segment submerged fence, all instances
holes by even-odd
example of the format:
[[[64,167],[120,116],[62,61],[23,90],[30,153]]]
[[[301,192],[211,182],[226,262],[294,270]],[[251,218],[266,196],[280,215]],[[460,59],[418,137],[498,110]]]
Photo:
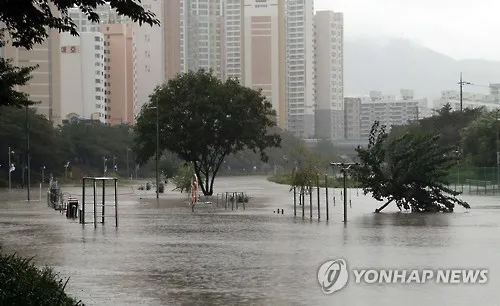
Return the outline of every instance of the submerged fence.
[[[453,190],[461,192],[464,194],[481,195],[500,195],[500,169],[496,167],[463,167],[459,168],[451,169],[448,179],[449,184],[448,187]]]

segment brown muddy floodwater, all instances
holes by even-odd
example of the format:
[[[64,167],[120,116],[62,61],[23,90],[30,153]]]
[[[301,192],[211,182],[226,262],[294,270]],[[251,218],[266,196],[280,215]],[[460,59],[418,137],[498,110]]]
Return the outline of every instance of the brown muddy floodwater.
[[[500,293],[500,205],[497,197],[464,197],[473,207],[468,212],[460,208],[453,214],[419,215],[400,213],[393,207],[380,214],[372,213],[379,203],[353,189],[349,192],[353,207],[348,209],[348,225],[342,223],[342,207],[337,189],[335,207],[330,203],[330,222],[325,221],[324,195],[322,194],[322,219],[318,222],[314,208],[314,220],[308,220],[309,209],[306,205],[306,220],[293,216],[293,198],[288,187],[270,183],[261,177],[218,178],[216,191],[245,191],[252,197],[246,208],[233,211],[201,204],[193,214],[187,205],[185,197],[168,190],[157,202],[153,191],[139,191],[132,187],[120,187],[119,192],[119,227],[115,228],[112,223],[82,226],[76,221],[71,221],[47,206],[44,194],[38,202],[38,188],[31,191],[37,201],[25,202],[24,191],[3,192],[0,196],[0,242],[7,253],[16,252],[24,256],[35,256],[36,264],[53,266],[65,278],[70,277],[68,291],[88,305],[349,305],[499,305]],[[352,279],[345,288],[330,295],[323,294],[317,280],[318,267],[326,261],[344,257],[349,267],[384,269],[489,268],[488,284],[399,284],[381,285],[355,284]],[[81,196],[81,188],[62,188],[76,197]],[[284,215],[272,213],[278,208],[284,208]]]

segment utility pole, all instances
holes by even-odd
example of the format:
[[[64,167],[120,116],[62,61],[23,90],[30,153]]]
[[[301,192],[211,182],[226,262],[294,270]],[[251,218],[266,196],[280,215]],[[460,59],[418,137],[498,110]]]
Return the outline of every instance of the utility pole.
[[[460,112],[464,111],[463,110],[463,86],[466,85],[471,85],[471,83],[469,82],[464,82],[462,78],[462,73],[460,73],[460,82],[458,83],[460,86]]]

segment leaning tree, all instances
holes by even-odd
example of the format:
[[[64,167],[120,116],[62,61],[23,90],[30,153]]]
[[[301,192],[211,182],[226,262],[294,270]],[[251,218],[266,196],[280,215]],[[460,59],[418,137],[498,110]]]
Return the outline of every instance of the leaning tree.
[[[0,22],[3,26],[0,30],[0,47],[4,47],[8,43],[20,48],[31,49],[37,44],[41,43],[48,37],[51,30],[62,32],[68,32],[74,35],[78,35],[77,26],[70,17],[69,9],[78,8],[87,16],[88,20],[98,23],[101,19],[96,9],[98,5],[109,4],[120,15],[129,17],[133,21],[140,24],[159,25],[159,22],[151,11],[145,10],[140,3],[142,1],[128,0],[115,0],[111,1],[101,0],[9,0],[0,1]],[[17,89],[18,86],[26,85],[30,78],[30,73],[38,67],[15,67],[10,59],[0,58],[0,106],[25,106],[33,103],[27,95]]]
[[[166,150],[175,153],[185,161],[192,164],[198,177],[200,187],[204,195],[212,195],[215,177],[226,156],[247,149],[260,153],[261,160],[267,161],[266,148],[280,146],[281,140],[279,134],[270,132],[276,125],[276,114],[271,104],[262,94],[260,90],[255,90],[242,86],[236,79],[229,79],[223,82],[211,72],[201,69],[196,72],[191,71],[181,74],[154,90],[149,102],[144,105],[138,117],[136,127],[136,148],[138,163],[144,163],[156,154],[156,125],[158,121],[160,152]]]
[[[384,127],[379,122],[375,122],[371,130],[368,147],[357,149],[360,164],[354,173],[366,194],[371,193],[375,199],[387,202],[374,212],[379,212],[394,201],[399,209],[411,210],[413,212],[453,212],[455,205],[459,205],[470,209],[469,204],[457,198],[460,193],[446,187],[447,183],[446,178],[451,168],[457,164],[458,157],[453,146],[444,147],[439,144],[439,135],[419,132],[408,132],[394,139],[389,139]]]

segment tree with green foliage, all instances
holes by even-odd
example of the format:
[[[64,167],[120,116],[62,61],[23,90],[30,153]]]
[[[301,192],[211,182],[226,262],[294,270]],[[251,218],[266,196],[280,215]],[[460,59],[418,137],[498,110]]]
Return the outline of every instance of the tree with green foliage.
[[[491,112],[485,112],[479,117],[462,130],[462,145],[464,153],[468,157],[468,161],[477,166],[482,167],[491,167],[496,165],[497,161],[497,157],[496,155],[500,145],[499,138],[500,134],[500,112],[496,110]]]
[[[159,145],[162,152],[165,149],[177,154],[180,158],[189,163],[193,163],[194,170],[198,177],[200,187],[204,195],[212,195],[214,181],[217,173],[226,156],[247,149],[258,152],[261,160],[267,161],[266,148],[279,146],[281,141],[280,135],[269,130],[276,126],[276,115],[271,103],[259,91],[244,87],[236,79],[229,79],[224,82],[218,79],[212,72],[201,69],[196,72],[191,71],[171,79],[165,84],[155,89],[150,101],[142,108],[136,124],[136,151],[138,155],[138,162],[143,163],[156,154],[156,130],[157,110],[160,133]]]
[[[379,212],[394,201],[399,209],[411,210],[413,212],[453,212],[455,205],[459,205],[470,209],[469,204],[457,198],[458,193],[446,187],[446,178],[450,169],[457,163],[457,157],[454,146],[448,146],[444,147],[439,144],[439,135],[430,133],[414,132],[408,132],[394,139],[388,139],[388,135],[385,131],[385,126],[381,126],[379,122],[375,122],[371,130],[368,148],[357,148],[360,164],[355,170],[354,174],[366,194],[370,192],[377,201],[386,201],[386,203],[375,211]]]
[[[400,126],[392,126],[389,136],[390,139],[395,139],[408,132],[438,133],[440,136],[438,143],[443,146],[453,146],[457,148],[461,141],[461,131],[483,114],[484,110],[483,108],[466,108],[462,111],[453,111],[450,104],[446,104],[440,109],[435,110],[435,114],[430,117],[423,118],[408,125]]]
[[[187,193],[191,192],[191,186],[193,178],[194,169],[193,166],[187,163],[185,163],[180,165],[177,172],[173,179],[175,186],[174,191],[177,190],[181,192],[181,193],[185,192]]]
[[[11,173],[14,185],[22,181],[23,173],[23,169],[26,163],[26,119],[29,123],[31,169],[38,173],[43,165],[48,169],[63,169],[63,162],[65,153],[58,140],[58,132],[44,116],[37,113],[31,109],[26,110],[13,107],[0,107],[0,173],[6,173],[0,176],[0,185],[7,185],[7,174],[9,170],[8,159],[8,148],[11,147],[11,161],[15,166],[16,169]]]
[[[77,26],[70,17],[69,9],[77,7],[86,15],[89,21],[99,23],[100,17],[96,10],[97,6],[108,4],[120,15],[129,17],[133,21],[140,24],[159,25],[159,22],[151,11],[146,10],[141,6],[140,1],[128,0],[113,1],[97,0],[36,0],[18,0],[14,1],[1,1],[0,22],[4,25],[0,33],[0,47],[4,47],[8,41],[15,47],[31,49],[37,44],[41,43],[48,37],[51,30],[55,30],[59,32],[68,32],[74,35],[78,35]],[[7,106],[24,106],[31,102],[26,94],[16,89],[16,87],[26,85],[30,78],[30,73],[38,67],[16,67],[9,59],[0,58],[0,105]]]

